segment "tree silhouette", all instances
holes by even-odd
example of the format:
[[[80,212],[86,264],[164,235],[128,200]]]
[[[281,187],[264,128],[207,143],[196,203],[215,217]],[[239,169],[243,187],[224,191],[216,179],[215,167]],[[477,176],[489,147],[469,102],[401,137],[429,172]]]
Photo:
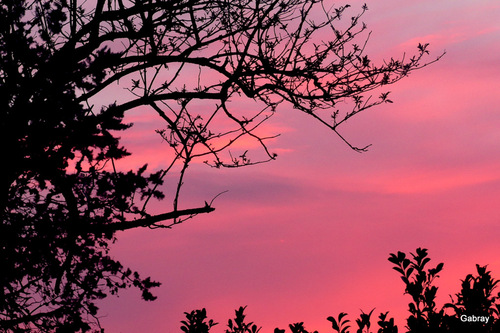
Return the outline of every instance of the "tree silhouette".
[[[363,53],[369,36],[360,20],[367,7],[345,21],[340,19],[350,6],[331,8],[321,1],[297,0],[99,0],[92,2],[73,0],[3,0],[0,6],[0,78],[1,136],[5,157],[0,187],[1,236],[0,259],[0,328],[15,331],[43,330],[84,331],[99,327],[96,301],[129,286],[139,287],[145,300],[155,299],[149,290],[159,284],[124,267],[107,253],[117,231],[141,227],[169,228],[199,214],[213,212],[212,202],[181,209],[179,197],[188,166],[196,159],[214,167],[238,167],[276,159],[266,144],[273,137],[256,130],[279,109],[286,106],[305,113],[331,130],[357,152],[368,148],[353,146],[339,131],[339,127],[352,117],[374,106],[390,101],[386,91],[375,97],[368,95],[373,90],[396,82],[410,73],[436,60],[421,62],[427,52],[427,45],[419,45],[415,57],[390,59],[377,66]],[[155,113],[162,122],[157,131],[165,143],[165,168],[149,172],[146,164],[137,170],[123,170],[118,162],[129,154],[116,135],[132,126],[124,121],[125,114],[132,110]],[[251,156],[247,151],[230,150],[241,137],[254,140],[262,150]],[[172,207],[159,215],[151,215],[147,204],[160,199],[170,200]],[[178,180],[170,193],[162,185],[167,175]],[[256,101],[244,111],[234,105],[242,98]],[[118,84],[128,93],[112,93]],[[338,103],[350,102],[348,109],[340,108]]]

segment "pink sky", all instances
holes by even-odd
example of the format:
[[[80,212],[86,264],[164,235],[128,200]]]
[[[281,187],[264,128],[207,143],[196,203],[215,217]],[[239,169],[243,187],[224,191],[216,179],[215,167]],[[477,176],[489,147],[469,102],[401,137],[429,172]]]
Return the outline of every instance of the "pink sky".
[[[305,322],[305,329],[332,332],[327,316],[347,311],[353,321],[360,312],[376,308],[374,318],[381,312],[390,311],[401,325],[410,299],[403,292],[403,284],[387,259],[391,251],[413,251],[418,247],[428,248],[433,265],[444,262],[444,269],[438,282],[439,305],[448,300],[448,295],[459,291],[459,280],[474,272],[475,264],[488,264],[495,277],[500,278],[500,211],[498,202],[500,193],[500,4],[490,0],[401,1],[391,0],[370,3],[364,19],[372,33],[367,53],[375,60],[413,53],[417,44],[429,42],[433,57],[446,50],[447,54],[441,61],[390,87],[393,104],[386,104],[354,119],[341,130],[356,145],[373,144],[368,153],[359,154],[352,151],[326,129],[292,109],[282,109],[268,127],[283,134],[269,145],[279,154],[277,161],[240,170],[216,170],[198,164],[189,169],[184,205],[198,206],[221,191],[230,190],[215,201],[216,211],[187,222],[171,230],[134,230],[119,234],[111,253],[124,264],[164,284],[155,290],[158,301],[145,303],[135,289],[102,302],[102,325],[110,332],[178,332],[183,312],[206,307],[209,317],[220,323],[213,332],[221,332],[237,307],[247,305],[247,317],[268,332],[295,322]],[[153,131],[156,126],[152,117],[132,116],[136,128],[122,138],[130,147],[138,164],[147,159],[154,168],[162,165],[157,150],[160,140]],[[351,1],[353,15],[363,2]]]

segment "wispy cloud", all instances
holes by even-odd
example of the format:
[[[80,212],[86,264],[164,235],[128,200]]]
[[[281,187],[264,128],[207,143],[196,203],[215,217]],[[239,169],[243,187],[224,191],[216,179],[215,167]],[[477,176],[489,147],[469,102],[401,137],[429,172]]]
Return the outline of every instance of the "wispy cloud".
[[[165,283],[158,291],[161,299],[145,306],[134,293],[117,301],[111,300],[103,307],[111,314],[102,322],[113,331],[138,332],[133,327],[138,320],[144,332],[177,331],[184,311],[204,306],[222,327],[237,306],[249,304],[249,318],[270,332],[276,326],[285,327],[288,323],[302,321],[312,330],[331,330],[324,318],[346,310],[357,315],[359,308],[368,311],[373,307],[402,316],[407,305],[400,281],[386,260],[389,253],[400,250],[411,251],[419,246],[428,247],[434,263],[445,261],[440,287],[444,297],[459,290],[459,280],[473,271],[475,263],[488,264],[496,277],[500,276],[498,198],[500,194],[500,94],[500,42],[499,5],[491,1],[390,1],[371,4],[365,20],[373,31],[370,49],[377,57],[397,56],[414,48],[419,43],[430,43],[433,57],[445,49],[448,53],[440,62],[414,73],[410,77],[387,89],[392,91],[394,102],[362,115],[341,129],[355,143],[374,143],[369,153],[359,154],[349,150],[334,134],[295,110],[283,108],[263,130],[263,134],[284,133],[270,143],[270,149],[280,155],[274,163],[238,170],[216,170],[197,165],[189,170],[183,199],[185,203],[201,203],[223,191],[230,190],[215,201],[216,211],[167,231],[154,232],[143,230],[120,234],[112,255]],[[147,159],[153,168],[163,166],[162,140],[152,132],[158,126],[153,115],[140,113],[129,116],[136,128],[124,140],[134,153],[129,166]],[[254,143],[242,141],[239,149],[254,149]],[[159,203],[156,209],[166,209]]]

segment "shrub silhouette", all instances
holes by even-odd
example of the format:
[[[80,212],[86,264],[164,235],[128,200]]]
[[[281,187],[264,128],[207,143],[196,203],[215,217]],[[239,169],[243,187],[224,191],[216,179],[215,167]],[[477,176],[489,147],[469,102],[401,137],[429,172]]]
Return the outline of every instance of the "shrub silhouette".
[[[395,265],[393,269],[399,273],[405,286],[405,294],[410,295],[411,301],[408,306],[409,315],[406,320],[406,333],[500,333],[500,293],[493,294],[494,290],[499,282],[492,277],[486,266],[476,265],[476,274],[469,274],[461,282],[461,290],[455,296],[451,296],[451,301],[438,308],[435,301],[438,287],[434,284],[445,264],[440,263],[434,268],[426,267],[430,260],[427,249],[417,248],[415,253],[408,254],[401,252],[391,254],[388,260]],[[401,332],[392,318],[388,317],[389,312],[380,313],[377,323],[378,329],[373,328],[372,319],[374,309],[367,313],[362,312],[355,321],[356,327],[349,321],[347,313],[342,312],[335,318],[331,315],[326,319],[331,323],[333,330],[339,333],[396,333]],[[181,329],[187,333],[204,333],[217,324],[212,320],[207,320],[206,309],[185,312],[188,321],[182,321]],[[252,322],[246,323],[244,311],[247,307],[241,307],[235,311],[235,321],[229,319],[225,333],[258,333],[261,329]],[[317,331],[311,332],[306,329],[303,322],[289,324],[289,328],[292,333],[318,333]],[[285,329],[275,328],[273,333],[286,333]]]

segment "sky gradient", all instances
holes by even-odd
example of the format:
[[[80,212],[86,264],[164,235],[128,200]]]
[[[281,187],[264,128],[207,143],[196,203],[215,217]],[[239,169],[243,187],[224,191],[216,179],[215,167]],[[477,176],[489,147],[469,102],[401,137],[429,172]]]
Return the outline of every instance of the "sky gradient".
[[[369,10],[363,18],[372,34],[366,52],[374,61],[416,53],[417,43],[430,43],[431,59],[446,50],[444,59],[389,87],[394,104],[385,104],[349,121],[341,131],[354,145],[372,144],[368,152],[360,154],[351,150],[329,131],[291,108],[281,109],[265,129],[282,135],[269,145],[279,156],[275,162],[237,170],[214,170],[200,164],[190,167],[185,188],[184,206],[198,206],[223,191],[229,191],[215,200],[213,213],[195,218],[171,230],[136,230],[119,233],[111,254],[124,264],[163,283],[154,293],[159,299],[148,303],[141,301],[138,290],[131,290],[102,302],[102,323],[108,332],[178,332],[183,312],[206,307],[209,317],[219,323],[213,332],[221,332],[237,307],[247,305],[247,318],[263,328],[262,332],[271,332],[276,327],[285,328],[291,323],[304,321],[306,329],[333,332],[326,316],[348,312],[352,321],[362,311],[390,312],[401,326],[409,301],[399,277],[387,260],[390,252],[413,251],[418,247],[428,247],[432,265],[446,263],[438,281],[438,306],[449,300],[448,295],[459,291],[460,279],[475,271],[475,264],[488,265],[495,278],[500,278],[500,130],[500,4],[496,1],[389,1],[368,2]],[[128,116],[135,126],[123,135],[123,142],[133,154],[121,167],[138,166],[147,160],[153,168],[162,167],[160,138],[153,132],[158,126],[153,116],[137,113]],[[362,2],[349,1],[353,15],[361,8]]]

